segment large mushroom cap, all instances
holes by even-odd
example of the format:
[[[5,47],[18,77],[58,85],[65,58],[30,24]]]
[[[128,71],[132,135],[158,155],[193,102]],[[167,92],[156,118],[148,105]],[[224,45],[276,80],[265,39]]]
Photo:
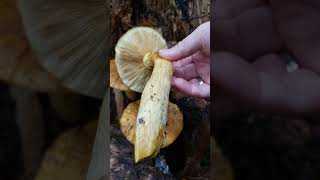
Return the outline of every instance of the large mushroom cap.
[[[26,39],[24,30],[20,15],[16,6],[16,0],[1,0],[0,3],[0,80],[3,81],[20,86],[27,87],[31,89],[36,91],[47,92],[65,92],[66,90],[62,87],[60,82],[53,76],[49,73],[39,64],[38,60],[31,49]]]
[[[111,44],[109,40],[110,36],[110,20],[108,12],[105,0],[18,0],[19,4],[19,9],[21,13],[26,32],[31,44],[38,56],[40,64],[64,83],[62,84],[78,93],[90,96],[102,98],[107,87],[106,80],[106,76],[108,68],[106,61],[111,51]]]
[[[87,171],[91,156],[91,152],[93,145],[97,127],[97,121],[93,121],[85,126],[72,129],[64,133],[56,139],[46,152],[36,176],[34,179],[37,180],[60,180],[65,179],[72,180],[85,179],[86,177]]]
[[[163,144],[162,147],[163,148],[168,146],[174,142],[181,132],[183,128],[183,116],[177,105],[173,104],[174,103],[169,103],[168,110],[168,119],[165,131],[166,136]],[[126,107],[120,119],[120,126],[123,133],[126,137],[130,143],[134,144],[135,140],[135,132],[136,120],[138,113],[140,102],[140,100],[131,103]]]
[[[143,60],[145,55],[148,53],[152,53],[156,52],[161,49],[167,48],[166,42],[162,36],[159,32],[152,28],[146,27],[137,27],[130,30],[121,37],[118,42],[115,49],[116,54],[115,61],[118,71],[119,75],[122,80],[131,90],[142,93],[142,92],[152,73],[152,69],[147,65],[145,65]]]
[[[115,64],[115,60],[113,58],[110,62],[110,87],[115,88],[113,89],[117,89],[121,91],[129,91],[128,85],[127,87],[122,81],[119,75]]]

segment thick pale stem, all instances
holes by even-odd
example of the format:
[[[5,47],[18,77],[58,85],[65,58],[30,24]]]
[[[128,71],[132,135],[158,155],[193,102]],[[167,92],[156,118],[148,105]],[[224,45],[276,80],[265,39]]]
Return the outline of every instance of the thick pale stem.
[[[146,68],[151,69],[154,67],[154,60],[158,58],[156,57],[160,57],[155,53],[149,53],[151,52],[147,53],[146,53],[143,59],[143,62]]]
[[[142,93],[140,106],[136,122],[135,157],[136,162],[146,158],[155,156],[159,151],[163,143],[165,136],[165,128],[167,120],[167,112],[169,100],[169,96],[171,85],[171,80],[173,72],[173,67],[171,62],[158,56],[157,54],[153,54],[149,56],[153,59],[154,67],[152,74]]]

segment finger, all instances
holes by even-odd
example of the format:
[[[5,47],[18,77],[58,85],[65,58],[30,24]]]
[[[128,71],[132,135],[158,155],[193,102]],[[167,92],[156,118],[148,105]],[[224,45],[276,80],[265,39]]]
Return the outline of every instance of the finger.
[[[197,73],[199,77],[201,77],[202,80],[207,83],[210,84],[210,64],[206,63],[197,63],[195,64]]]
[[[285,76],[258,71],[255,66],[247,62],[240,57],[229,53],[224,53],[220,52],[213,55],[214,60],[213,73],[213,80],[215,84],[222,88],[227,92],[238,98],[252,107],[258,110],[282,114],[295,114],[312,113],[320,110],[320,94],[318,93],[320,90],[320,77],[311,71],[303,70],[299,70],[289,73]]]
[[[200,50],[204,47],[206,47],[206,51],[210,52],[209,51],[210,47],[210,22],[208,22],[201,25],[195,30],[191,34],[181,41],[175,46],[170,49],[164,49],[159,51],[160,56],[172,60],[177,60],[190,56]]]
[[[174,61],[173,64],[174,68],[179,68],[189,64],[193,63],[193,56],[188,56],[190,57],[187,57],[178,61]]]
[[[283,0],[279,1],[275,0],[270,1],[273,12],[274,19],[282,38],[285,42],[286,46],[294,55],[299,63],[300,66],[307,68],[315,72],[320,73],[319,53],[320,49],[320,35],[319,37],[320,25],[317,23],[313,23],[319,20],[320,1],[314,0],[305,1],[297,0]]]
[[[236,1],[239,3],[229,1],[220,1],[220,4],[223,3],[225,7],[226,11],[230,11],[228,17],[224,17],[227,15],[222,15],[225,12],[216,12],[216,15],[220,13],[223,17],[219,18],[218,19],[219,15],[212,17],[215,21],[212,30],[214,41],[213,47],[215,51],[226,51],[234,53],[239,55],[249,60],[254,59],[266,53],[275,52],[279,50],[283,47],[283,42],[278,31],[275,25],[272,9],[267,5],[255,4],[249,5],[238,10],[237,6],[233,6],[236,4],[242,3],[242,1]],[[217,6],[216,9],[220,9]]]
[[[254,62],[255,67],[260,71],[263,72],[270,74],[276,75],[283,76],[287,74],[286,65],[279,55],[273,54],[270,54],[263,56],[258,59]]]
[[[231,53],[221,52],[216,52],[213,56],[214,61],[213,68],[213,82],[218,86],[224,89],[228,93],[239,99],[252,107],[265,109],[270,107],[275,103],[274,109],[278,109],[284,106],[283,102],[285,101],[282,92],[281,87],[270,84],[271,82],[267,75],[266,77],[264,72],[260,72],[251,64],[247,62],[242,58]],[[278,104],[275,102],[278,101]]]
[[[174,74],[177,78],[183,78],[187,80],[193,79],[194,78],[199,77],[199,76],[196,70],[195,64],[188,64],[188,65],[175,69]]]
[[[195,62],[203,62],[208,63],[209,61],[209,56],[205,54],[202,52],[198,52],[192,55],[192,61]]]
[[[189,81],[187,81],[184,79],[180,78],[176,78],[174,84],[175,84],[175,88],[187,95],[204,98],[210,97],[210,87],[208,84],[204,84],[200,85],[198,80],[197,79],[193,79]]]

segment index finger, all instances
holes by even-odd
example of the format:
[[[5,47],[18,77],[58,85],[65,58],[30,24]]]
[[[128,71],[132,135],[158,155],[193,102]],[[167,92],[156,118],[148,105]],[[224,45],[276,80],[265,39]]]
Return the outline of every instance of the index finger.
[[[176,45],[170,49],[164,49],[159,51],[160,56],[175,61],[189,56],[204,48],[207,50],[209,55],[210,47],[210,22],[208,22],[201,25],[188,36]]]

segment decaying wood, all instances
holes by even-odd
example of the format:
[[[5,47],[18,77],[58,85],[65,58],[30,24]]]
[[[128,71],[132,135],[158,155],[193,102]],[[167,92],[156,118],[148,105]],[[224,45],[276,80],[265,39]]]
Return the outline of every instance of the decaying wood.
[[[41,105],[37,96],[35,93],[25,88],[15,87],[11,87],[11,95],[15,101],[16,107],[16,121],[19,127],[20,131],[20,135],[22,144],[23,160],[23,166],[24,170],[21,179],[26,180],[31,180],[33,179],[41,161],[45,142],[44,124],[45,122]]]
[[[98,180],[102,179],[106,180],[108,179],[110,175],[109,170],[109,165],[108,161],[110,160],[109,150],[110,138],[110,131],[109,127],[110,113],[110,89],[108,89],[103,100],[103,101],[102,105],[100,109],[100,113],[96,135],[91,157],[90,165],[88,171],[86,179],[89,180]]]
[[[232,168],[230,163],[224,156],[220,148],[213,137],[210,138],[210,142],[211,148],[210,147],[211,153],[211,157],[212,167],[211,178],[214,180],[234,180],[234,177]]]
[[[159,180],[170,180],[175,179],[171,175],[167,175],[162,173],[162,172],[155,168],[154,163],[152,160],[145,161],[135,164],[134,155],[133,157],[134,151],[134,147],[126,139],[118,128],[112,128],[110,132],[111,139],[110,140],[110,169],[111,173],[110,180],[117,180],[128,179],[137,180],[135,179],[144,180],[156,179]]]
[[[91,156],[90,155],[92,147],[94,142],[94,138],[97,126],[97,121],[91,121],[90,123],[82,127],[80,127],[69,130],[58,137],[55,141],[49,148],[46,153],[36,176],[35,180],[76,180],[85,179]]]
[[[164,0],[160,1],[154,0],[111,0],[112,9],[111,14],[111,25],[113,37],[112,43],[115,45],[121,35],[133,27],[140,26],[149,26],[159,29],[168,43],[173,42],[178,42],[193,31],[196,27],[210,19],[210,0],[191,0],[187,1],[181,0]]]
[[[200,166],[202,158],[203,159],[204,158],[210,147],[210,139],[209,141],[210,135],[210,125],[208,120],[204,120],[200,126],[198,127],[194,133],[194,138],[196,139],[192,140],[199,143],[195,146],[195,148],[194,152],[192,156],[188,161],[183,173],[184,177],[200,176],[199,172],[204,168]],[[208,178],[210,177],[205,177]]]
[[[171,158],[175,158],[184,152],[186,154],[182,157],[184,160],[183,167],[176,173],[179,178],[208,178],[211,176],[207,173],[209,170],[210,164],[208,164],[210,156],[210,149],[209,145],[210,143],[209,112],[210,102],[206,106],[200,105],[197,98],[185,97],[180,99],[176,102],[183,114],[184,118],[184,128],[180,136],[177,140],[177,146],[172,147],[173,149],[167,151],[178,151],[172,155],[168,156]],[[177,162],[173,160],[168,159],[169,167],[174,166]]]

